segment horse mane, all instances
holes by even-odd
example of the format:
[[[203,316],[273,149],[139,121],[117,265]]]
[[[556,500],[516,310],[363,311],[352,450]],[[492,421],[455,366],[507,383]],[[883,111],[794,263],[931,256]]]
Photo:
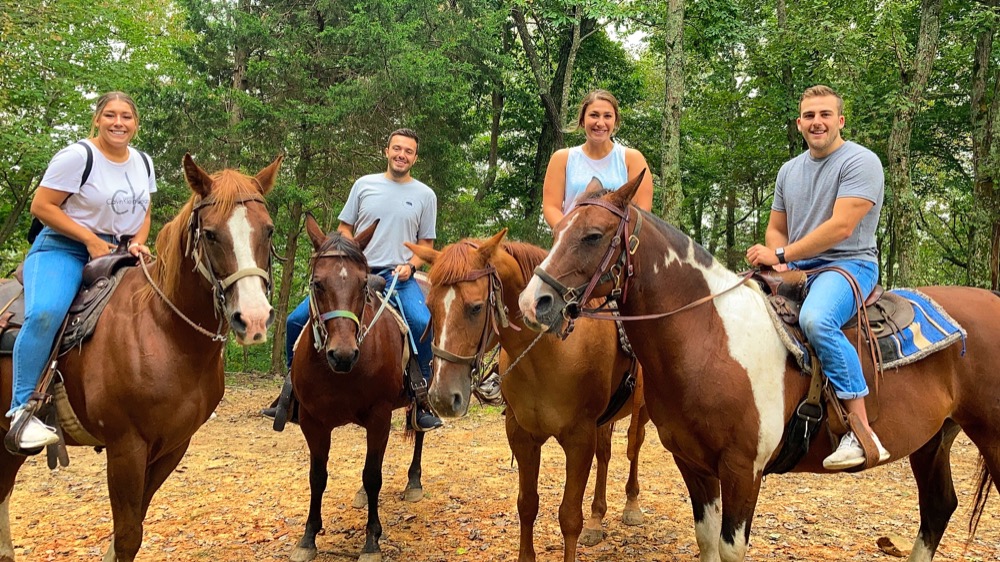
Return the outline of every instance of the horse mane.
[[[478,249],[485,240],[479,239],[464,239],[456,243],[446,246],[435,261],[430,271],[429,280],[433,286],[442,286],[454,284],[466,279],[469,274],[486,266],[479,257]],[[506,241],[502,244],[502,249],[512,256],[519,266],[521,275],[526,283],[532,277],[534,268],[542,262],[548,253],[545,249],[524,242]]]
[[[157,236],[155,245],[157,252],[157,257],[149,274],[166,295],[174,295],[181,290],[181,265],[184,259],[189,233],[188,227],[196,204],[202,202],[202,196],[193,193],[175,217],[164,225]],[[253,178],[233,169],[226,169],[212,175],[212,191],[210,196],[214,204],[212,208],[214,212],[230,214],[237,203],[255,195],[261,196],[259,186]],[[144,300],[152,297],[154,293],[152,287],[147,284],[141,291],[140,298]]]
[[[363,265],[366,271],[368,270],[368,263],[366,257],[356,241],[343,235],[337,231],[332,231],[317,251],[319,253],[330,251],[339,252],[346,258],[359,264]]]

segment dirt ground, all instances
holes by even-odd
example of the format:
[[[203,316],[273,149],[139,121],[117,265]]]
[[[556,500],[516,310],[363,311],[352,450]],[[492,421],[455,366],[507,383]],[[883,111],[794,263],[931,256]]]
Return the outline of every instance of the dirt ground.
[[[308,504],[307,447],[296,425],[276,434],[257,411],[277,394],[278,382],[231,384],[216,416],[197,433],[184,460],[155,497],[146,521],[141,561],[241,561],[286,559],[303,531]],[[382,547],[387,561],[408,562],[515,561],[518,547],[517,478],[498,409],[475,406],[470,415],[428,435],[424,451],[423,474],[424,500],[411,505],[400,498],[413,448],[404,441],[398,418],[386,458],[380,512],[384,528]],[[810,475],[772,476],[765,481],[758,506],[747,560],[869,561],[897,559],[881,552],[875,542],[886,535],[907,551],[918,528],[917,493],[906,460],[862,474],[825,477]],[[108,545],[112,527],[105,480],[105,455],[76,447],[69,467],[50,473],[41,457],[30,459],[21,472],[11,505],[12,534],[19,561],[82,561],[99,559]],[[627,467],[624,426],[615,430],[604,543],[579,549],[578,560],[592,562],[651,561],[697,561],[698,552],[686,490],[670,457],[657,441],[652,426],[641,455],[641,502],[647,521],[633,528],[621,523]],[[362,431],[354,426],[335,429],[331,476],[324,500],[325,534],[317,538],[320,562],[339,562],[356,559],[364,539],[365,512],[350,507],[359,483],[365,450]],[[935,561],[1000,561],[1000,502],[994,493],[975,540],[967,547],[965,528],[973,494],[974,448],[963,434],[955,443],[953,464],[960,504]],[[552,441],[543,449],[540,512],[534,539],[539,562],[562,560],[557,512],[562,493],[563,455]]]

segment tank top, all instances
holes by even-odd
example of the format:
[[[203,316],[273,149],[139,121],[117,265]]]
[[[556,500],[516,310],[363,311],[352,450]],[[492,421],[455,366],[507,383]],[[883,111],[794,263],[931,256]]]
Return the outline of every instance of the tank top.
[[[563,207],[564,214],[569,212],[579,195],[583,193],[592,179],[597,178],[606,189],[616,190],[628,181],[628,173],[625,158],[625,147],[615,142],[610,153],[603,158],[596,160],[590,158],[582,151],[582,145],[569,148],[566,166],[566,180]]]

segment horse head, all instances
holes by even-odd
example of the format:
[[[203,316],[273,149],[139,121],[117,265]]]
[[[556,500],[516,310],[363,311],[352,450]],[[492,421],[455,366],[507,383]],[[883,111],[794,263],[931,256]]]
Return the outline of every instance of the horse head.
[[[502,316],[499,279],[491,261],[508,230],[504,229],[482,243],[465,240],[449,245],[439,252],[429,248],[407,243],[408,247],[420,258],[432,264],[430,272],[431,289],[427,301],[432,317],[434,339],[432,348],[435,355],[429,397],[435,412],[448,417],[461,417],[467,413],[470,403],[474,376],[481,376],[484,370],[482,365],[484,353],[494,346],[498,314]]]
[[[339,374],[352,371],[360,355],[359,346],[369,328],[364,322],[365,314],[373,294],[368,287],[369,267],[363,251],[371,239],[378,225],[378,221],[357,235],[353,240],[335,231],[327,237],[312,215],[306,215],[306,230],[314,248],[311,258],[309,291],[310,295],[310,322],[317,352],[324,354],[331,369]]]
[[[194,194],[189,204],[190,215],[185,253],[212,288],[217,316],[225,318],[240,344],[257,344],[267,341],[267,329],[273,321],[274,313],[269,301],[271,286],[271,258],[273,226],[264,198],[274,185],[283,158],[280,154],[273,162],[253,177],[228,169],[210,176],[187,153],[182,162],[187,183]]]
[[[638,189],[645,174],[645,170],[614,192],[587,192],[556,226],[553,233],[553,245],[547,257],[538,268],[519,298],[519,305],[526,325],[536,330],[566,336],[572,328],[572,323],[589,299],[612,295],[624,298],[632,271],[630,257],[638,245],[638,229],[642,219],[639,210],[631,206],[631,200]]]

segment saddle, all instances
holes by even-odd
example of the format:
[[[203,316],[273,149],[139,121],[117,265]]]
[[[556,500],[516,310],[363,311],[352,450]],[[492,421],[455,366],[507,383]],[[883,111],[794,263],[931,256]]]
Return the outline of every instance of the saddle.
[[[138,259],[127,251],[128,240],[124,238],[113,253],[91,260],[84,268],[82,285],[70,308],[56,342],[49,365],[54,365],[56,357],[75,347],[80,346],[93,333],[101,314],[128,268],[138,265]],[[101,442],[86,431],[70,406],[63,382],[53,375],[55,368],[51,368],[42,375],[31,401],[35,410],[49,423],[58,427],[61,439],[64,430],[76,443],[101,447]],[[24,321],[24,298],[19,266],[16,280],[8,280],[0,284],[0,354],[11,355],[16,338]],[[65,466],[69,463],[64,441],[49,449],[49,467],[55,469],[56,459]]]
[[[823,419],[827,419],[832,439],[853,429],[865,451],[866,462],[860,469],[870,468],[877,463],[878,451],[868,432],[861,430],[860,421],[853,414],[848,415],[822,371],[821,365],[799,325],[799,312],[806,295],[806,273],[798,270],[779,272],[764,270],[754,274],[752,278],[758,282],[777,319],[783,324],[783,340],[805,373],[813,378],[807,396],[801,401],[787,426],[785,443],[777,458],[765,469],[765,473],[780,473],[790,471],[806,453]],[[868,346],[871,360],[877,372],[881,372],[882,357],[876,342],[878,338],[898,333],[914,321],[914,310],[909,301],[895,294],[885,292],[881,286],[877,286],[865,300],[863,309],[844,328],[858,328]],[[831,411],[837,414],[828,416]]]

